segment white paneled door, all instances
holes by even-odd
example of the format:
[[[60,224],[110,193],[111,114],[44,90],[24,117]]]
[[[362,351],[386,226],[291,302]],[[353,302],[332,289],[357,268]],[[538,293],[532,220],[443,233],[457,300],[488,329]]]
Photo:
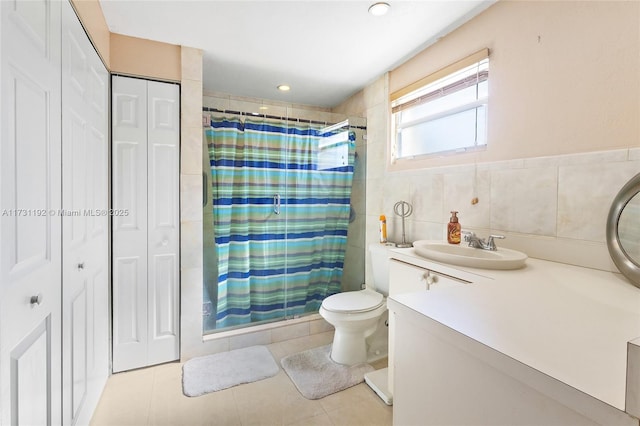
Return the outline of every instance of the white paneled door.
[[[88,424],[109,375],[109,248],[108,223],[110,214],[108,201],[108,97],[109,75],[86,35],[70,4],[63,1],[62,12],[62,142],[63,187],[62,192],[63,286],[62,295],[63,333],[63,421],[65,425]]]
[[[8,425],[44,425],[61,423],[61,218],[61,128],[60,19],[61,1],[0,1],[0,306],[0,423]]]
[[[147,294],[147,192],[146,83],[142,80],[114,77],[112,83],[112,200],[114,209],[126,211],[127,215],[114,216],[112,220],[113,238],[113,371],[120,371],[146,365],[147,351],[147,332],[146,328]]]
[[[179,85],[118,76],[114,76],[112,82],[112,197],[114,211],[124,213],[113,217],[113,371],[117,372],[179,359],[179,136]]]
[[[151,365],[178,359],[179,355],[179,181],[179,111],[180,100],[179,85],[150,81],[147,84],[147,130],[148,134],[147,167],[147,211],[148,215],[147,226],[147,308],[148,356],[147,363]]]

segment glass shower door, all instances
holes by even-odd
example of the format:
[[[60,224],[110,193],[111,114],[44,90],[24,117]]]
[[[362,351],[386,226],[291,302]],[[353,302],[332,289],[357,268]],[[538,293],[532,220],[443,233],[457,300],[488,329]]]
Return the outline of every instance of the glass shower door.
[[[285,242],[286,236],[286,218],[282,213],[281,198],[287,171],[283,156],[286,151],[286,134],[281,126],[275,126],[265,121],[234,116],[212,119],[212,129],[210,133],[209,153],[212,174],[213,214],[217,260],[217,296],[215,302],[215,330],[283,318],[284,314],[286,270]]]
[[[287,316],[292,317],[317,312],[324,298],[341,291],[342,278],[350,213],[350,197],[352,185],[355,148],[354,135],[347,130],[348,121],[334,128],[322,130],[322,126],[297,123],[289,127],[286,187],[286,210],[287,236],[286,240],[287,278],[285,283]]]
[[[211,169],[210,180],[206,186],[211,194],[211,205],[205,206],[204,221],[211,220],[212,228],[209,235],[205,231],[204,333],[317,312],[324,298],[340,291],[349,220],[351,187],[355,146],[349,131],[320,133],[318,125],[249,117],[243,120],[235,116],[211,117],[212,128],[206,131],[208,165]]]

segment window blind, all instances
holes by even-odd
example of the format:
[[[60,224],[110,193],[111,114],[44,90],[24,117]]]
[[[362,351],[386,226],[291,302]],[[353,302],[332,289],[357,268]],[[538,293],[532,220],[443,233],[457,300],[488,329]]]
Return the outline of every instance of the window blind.
[[[395,101],[435,81],[452,74],[467,67],[483,60],[489,57],[489,49],[485,48],[456,62],[433,73],[395,92],[390,95],[390,100]]]
[[[433,101],[433,100],[478,84],[488,79],[488,70],[484,70],[466,77],[440,88],[420,96],[412,100],[396,105],[392,107],[392,113],[396,113],[425,103]]]

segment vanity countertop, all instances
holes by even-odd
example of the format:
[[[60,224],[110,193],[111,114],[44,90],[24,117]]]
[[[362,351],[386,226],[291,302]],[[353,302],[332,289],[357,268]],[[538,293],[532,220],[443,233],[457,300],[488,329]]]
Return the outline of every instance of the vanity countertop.
[[[619,274],[530,258],[524,268],[510,271],[484,270],[449,266],[429,261],[416,255],[411,248],[393,250],[392,258],[455,276],[462,276],[473,284],[433,291],[398,295],[389,298],[403,305],[566,384],[623,411],[625,407],[627,356],[627,342],[640,337],[640,291]]]

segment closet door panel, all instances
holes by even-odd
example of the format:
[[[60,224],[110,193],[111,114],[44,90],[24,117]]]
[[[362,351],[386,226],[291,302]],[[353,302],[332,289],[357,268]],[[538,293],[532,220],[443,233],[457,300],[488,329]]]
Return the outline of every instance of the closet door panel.
[[[149,363],[153,364],[173,360],[179,358],[179,256],[179,209],[179,86],[172,84],[148,82],[148,195],[148,253],[149,313],[148,317],[149,343]]]
[[[139,272],[146,269],[139,256],[127,257],[119,256],[114,261],[114,283],[118,284],[114,289],[114,345],[119,346],[118,351],[113,351],[118,354],[129,346],[146,344],[146,330],[142,329],[140,319],[147,319],[141,315],[140,308],[146,298],[146,293],[138,290],[142,287],[146,288],[145,281],[146,275]],[[146,358],[146,353],[143,352],[139,359],[143,360]],[[142,311],[146,314],[146,309]]]
[[[71,391],[71,395],[65,395],[65,403],[70,405],[71,413],[64,413],[70,416],[69,420],[76,419],[81,410],[83,401],[87,398],[88,385],[87,370],[87,325],[88,317],[87,313],[88,309],[87,302],[87,283],[84,279],[78,286],[77,291],[65,308],[70,312],[65,312],[65,315],[70,315],[70,329],[66,330],[69,334],[71,341],[70,347],[64,350],[69,351],[63,355],[70,357],[69,370],[64,372],[66,378],[70,379]]]
[[[97,405],[109,375],[110,361],[110,340],[111,308],[109,294],[110,253],[109,214],[109,117],[108,112],[109,74],[95,51],[91,51],[92,55],[88,68],[88,89],[84,97],[88,118],[87,147],[88,151],[87,160],[86,188],[87,193],[85,210],[89,212],[85,217],[87,241],[87,258],[84,270],[87,284],[87,338],[86,343],[87,397],[77,417],[76,424],[88,424]],[[90,40],[85,39],[87,46]]]
[[[69,104],[65,105],[63,125],[63,164],[64,172],[63,208],[66,214],[63,219],[63,228],[67,237],[64,241],[66,249],[79,248],[87,242],[86,228],[86,214],[84,210],[87,206],[87,171],[90,166],[87,162],[89,153],[87,148],[87,134],[88,126],[80,108],[83,98],[70,96],[66,92],[62,92]],[[75,104],[75,107],[70,104]]]
[[[113,77],[113,201],[115,211],[128,210],[128,215],[114,217],[114,371],[121,371],[179,359],[179,143],[179,85],[121,77]]]
[[[108,74],[85,33],[70,4],[62,1],[62,60],[63,184],[63,222],[62,226],[63,248],[63,285],[62,289],[63,333],[63,424],[88,424],[109,374],[108,345],[109,341],[108,254],[108,127]]]
[[[146,185],[147,165],[146,82],[142,80],[119,77],[114,77],[112,81],[113,100],[112,105],[113,176],[113,205],[114,209],[125,211],[129,214],[114,216],[113,221],[113,231],[117,238],[118,247],[113,250],[124,250],[132,244],[138,245],[130,251],[141,249],[139,241],[146,241],[147,231],[147,189]]]
[[[0,423],[11,425],[61,423],[61,259],[60,246],[61,220],[58,212],[61,206],[60,42],[60,3],[56,1],[29,2],[25,1],[1,1],[0,6],[0,192],[0,315]]]
[[[112,204],[114,210],[128,213],[113,217],[113,260],[114,270],[113,297],[114,301],[113,318],[113,372],[122,371],[146,365],[147,353],[147,219],[147,99],[146,81],[132,78],[114,77],[112,81],[112,128],[113,172],[112,179],[113,191]]]
[[[176,269],[177,261],[175,255],[154,255],[150,276],[154,276],[154,280],[149,287],[149,355],[148,364],[151,365],[179,359],[178,345],[179,313],[175,302],[179,295],[179,288],[176,278],[177,273]]]
[[[59,195],[59,178],[49,173],[55,170],[49,159],[49,155],[59,156],[59,136],[49,134],[46,124],[57,108],[49,102],[50,91],[17,69],[10,69],[7,77],[11,80],[10,88],[5,95],[8,101],[6,129],[9,137],[3,140],[5,147],[3,158],[3,176],[6,187],[3,208],[8,212],[5,216],[6,238],[11,239],[14,250],[6,251],[5,266],[6,270],[15,276],[52,262],[52,243],[53,235],[52,222],[59,222],[55,210],[51,216],[46,209],[43,214],[31,214],[31,212],[59,205],[59,199],[51,199],[49,193],[54,190]]]

